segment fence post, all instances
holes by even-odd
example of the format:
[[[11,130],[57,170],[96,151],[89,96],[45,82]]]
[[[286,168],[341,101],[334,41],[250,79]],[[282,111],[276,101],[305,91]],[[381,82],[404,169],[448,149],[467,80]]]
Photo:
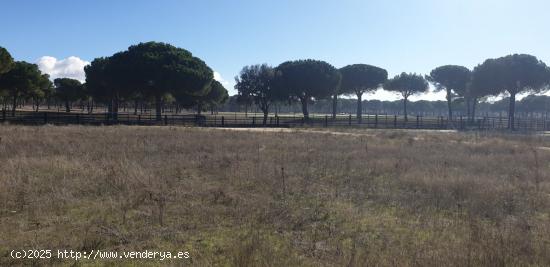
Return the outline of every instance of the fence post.
[[[348,120],[350,127],[351,125],[352,116],[350,113],[349,116],[349,120]]]
[[[419,115],[417,115],[416,118],[416,127],[418,130],[419,126]]]
[[[138,125],[142,124],[141,123],[141,114],[139,114],[138,117]]]
[[[397,115],[394,115],[394,129],[398,128],[397,127]]]
[[[325,115],[325,127],[328,127],[328,115]]]
[[[255,125],[256,123],[256,117],[254,117],[256,116],[252,117],[252,124]],[[223,123],[222,124],[223,126]]]
[[[279,126],[279,116],[276,116],[276,122],[278,128]]]
[[[167,125],[168,125],[168,119],[166,114],[164,117],[164,124]]]
[[[44,124],[47,124],[48,123],[47,112],[44,112]]]
[[[375,114],[375,124],[374,128],[378,128],[378,114]]]
[[[76,120],[77,124],[80,124],[80,114],[76,114]]]
[[[224,117],[223,115],[221,118],[221,124],[223,128],[225,123]]]

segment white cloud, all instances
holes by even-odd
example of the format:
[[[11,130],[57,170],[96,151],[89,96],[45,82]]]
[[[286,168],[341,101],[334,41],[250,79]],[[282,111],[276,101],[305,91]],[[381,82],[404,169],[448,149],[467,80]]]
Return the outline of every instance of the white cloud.
[[[378,90],[372,93],[365,94],[362,99],[369,100],[393,101],[402,100],[402,96],[398,93],[387,91],[382,89],[378,89]],[[427,100],[430,101],[446,101],[446,93],[443,91],[435,92],[431,89],[429,92],[412,96],[408,99],[411,101]]]
[[[225,89],[229,89],[231,88],[228,88],[229,84],[229,82],[225,80],[219,72],[215,71],[214,72],[214,80],[215,80],[221,83]]]
[[[57,78],[72,78],[84,82],[85,78],[84,67],[91,63],[81,59],[79,57],[71,56],[65,59],[58,60],[57,58],[49,56],[42,56],[37,62],[39,69],[44,73],[49,74],[51,79],[53,80]]]
[[[235,95],[237,94],[237,90],[235,90],[234,85],[235,87],[235,82],[234,80],[228,81],[223,78],[219,72],[214,71],[214,79],[221,83],[227,91],[228,91],[229,95]]]

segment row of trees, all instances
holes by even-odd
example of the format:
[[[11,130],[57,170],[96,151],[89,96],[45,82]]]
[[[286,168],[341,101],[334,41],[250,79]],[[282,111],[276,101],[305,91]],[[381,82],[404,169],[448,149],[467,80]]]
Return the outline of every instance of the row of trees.
[[[509,98],[508,112],[510,127],[513,127],[516,95],[525,91],[538,92],[548,89],[550,81],[550,69],[533,55],[516,54],[494,59],[489,59],[475,67],[472,71],[465,67],[453,65],[440,66],[425,76],[413,73],[402,73],[390,79],[385,69],[367,64],[356,64],[337,69],[328,63],[310,59],[285,62],[274,68],[265,64],[244,67],[235,80],[239,103],[255,103],[264,114],[264,124],[273,103],[299,102],[305,119],[309,116],[308,105],[315,100],[332,99],[332,114],[336,117],[338,95],[352,95],[357,97],[357,116],[360,120],[362,113],[362,95],[380,88],[398,93],[402,96],[404,116],[407,120],[407,104],[410,96],[428,91],[431,82],[437,90],[446,91],[449,118],[453,118],[453,103],[460,98],[466,103],[468,116],[473,119],[480,98],[490,95],[508,94]],[[197,108],[199,112],[203,109],[219,105],[228,99],[227,90],[218,82],[213,79],[213,71],[200,59],[192,55],[189,51],[165,43],[149,42],[131,46],[126,50],[107,57],[96,58],[85,69],[87,83],[83,84],[76,80],[64,78],[50,82],[47,74],[42,74],[36,65],[20,61],[16,63],[5,49],[0,48],[0,97],[12,99],[12,110],[14,114],[18,99],[32,99],[37,108],[44,98],[48,102],[53,97],[65,104],[66,111],[70,112],[70,102],[78,100],[92,102],[100,102],[108,106],[109,112],[116,116],[120,103],[134,102],[136,112],[139,103],[149,103],[155,105],[156,117],[160,121],[164,102],[173,102],[180,108]]]
[[[301,103],[304,117],[308,118],[308,103],[315,100],[333,98],[333,118],[337,112],[337,100],[339,95],[353,95],[357,97],[357,115],[359,124],[362,113],[362,95],[380,88],[400,94],[403,99],[403,111],[407,121],[407,104],[410,96],[427,92],[431,82],[437,91],[446,91],[449,119],[453,118],[453,103],[459,98],[466,102],[468,117],[473,120],[479,99],[486,96],[505,94],[509,95],[509,127],[513,129],[516,95],[523,92],[529,92],[538,93],[549,88],[550,80],[550,68],[544,63],[533,56],[524,54],[515,54],[495,59],[489,59],[475,67],[473,71],[463,66],[449,65],[438,67],[431,71],[429,75],[424,76],[413,73],[402,73],[388,80],[387,71],[379,67],[363,64],[350,65],[337,69],[328,63],[316,60],[307,60],[287,61],[274,68],[265,64],[261,65],[245,66],[237,77],[235,87],[238,92],[238,102],[243,103],[255,103],[264,114],[264,124],[267,118],[270,106],[274,103],[296,100]]]
[[[49,75],[41,73],[37,65],[21,61],[15,62],[9,53],[5,48],[0,47],[0,97],[4,98],[11,97],[12,101],[12,112],[14,115],[18,98],[24,97],[34,99],[40,99],[48,96],[53,93],[53,85],[49,79]]]
[[[528,95],[521,99],[516,101],[516,118],[520,117],[527,118],[550,118],[550,96],[544,95]],[[448,105],[447,101],[435,100],[431,101],[427,100],[408,101],[407,108],[409,119],[411,114],[429,117],[447,116],[448,112]],[[403,115],[403,100],[382,100],[372,99],[362,101],[362,113],[376,114]],[[501,117],[505,120],[509,105],[509,97],[504,97],[497,101],[488,101],[489,97],[484,97],[479,100],[476,106],[476,120],[486,116],[495,117]],[[221,112],[243,112],[248,111],[258,113],[263,112],[255,105],[247,105],[238,101],[238,95],[234,95],[229,97],[228,101],[216,109]],[[314,101],[308,105],[309,113],[325,114],[332,113],[334,107],[332,98],[327,98]],[[296,102],[292,103],[277,102],[270,108],[270,112],[277,114],[302,113],[302,108],[300,103]],[[338,98],[337,106],[338,114],[342,115],[355,114],[357,107],[357,100],[354,98]],[[453,118],[461,117],[467,120],[467,104],[463,98],[454,97],[452,103]]]
[[[116,118],[120,103],[134,102],[137,113],[138,103],[153,103],[156,110],[156,118],[160,121],[163,107],[166,101],[175,102],[179,107],[186,108],[196,107],[200,111],[207,108],[221,104],[228,99],[228,92],[218,81],[213,80],[213,71],[204,61],[192,55],[189,51],[165,43],[149,42],[131,46],[126,50],[107,57],[96,58],[85,69],[86,81],[83,85],[78,80],[66,78],[55,79],[52,84],[47,74],[42,74],[36,65],[21,61],[15,62],[6,49],[0,47],[0,96],[12,99],[12,111],[14,115],[18,99],[34,99],[37,107],[42,99],[49,99],[53,97],[64,103],[66,111],[70,113],[70,103],[74,101],[91,101],[93,110],[93,101],[107,104],[110,113]]]

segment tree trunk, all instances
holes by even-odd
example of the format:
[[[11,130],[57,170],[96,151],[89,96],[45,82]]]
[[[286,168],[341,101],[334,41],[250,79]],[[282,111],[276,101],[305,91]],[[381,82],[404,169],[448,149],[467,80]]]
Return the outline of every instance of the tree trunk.
[[[407,102],[408,98],[407,100],[408,97],[404,97],[403,101],[404,107],[404,119],[406,123],[408,121],[407,108]]]
[[[448,107],[448,115],[449,121],[452,121],[452,99],[451,90],[447,90],[447,94],[446,96]]]
[[[160,95],[156,95],[158,96],[155,96],[155,103],[156,115],[156,119],[157,121],[161,121],[162,119],[162,99]]]
[[[259,106],[263,114],[263,126],[266,126],[267,124],[267,120],[269,112],[269,106],[270,106],[268,101],[264,100],[262,101],[260,101],[260,105]]]
[[[12,114],[13,118],[15,115],[17,103],[17,97],[14,93],[13,99]]]
[[[469,98],[465,98],[466,105],[467,117],[469,122],[472,122],[471,117],[471,99]]]
[[[473,122],[475,121],[475,117],[477,102],[477,98],[473,98],[472,108],[471,121]]]
[[[338,96],[337,94],[334,94],[332,100],[332,118],[335,119],[336,119],[337,110]]]
[[[362,93],[357,93],[357,115],[356,113],[357,118],[357,122],[359,125],[362,121]]]
[[[511,93],[510,96],[509,103],[508,122],[508,127],[510,130],[514,130],[514,121],[515,107],[515,103],[516,93]]]
[[[268,111],[269,110],[265,109],[263,111],[263,126],[266,126],[267,122],[268,115]]]
[[[302,110],[305,121],[309,119],[308,104],[308,97],[307,97],[300,98],[300,99],[302,106]]]
[[[112,115],[114,120],[117,121],[118,119],[118,115],[119,107],[118,98],[115,98],[112,103]]]

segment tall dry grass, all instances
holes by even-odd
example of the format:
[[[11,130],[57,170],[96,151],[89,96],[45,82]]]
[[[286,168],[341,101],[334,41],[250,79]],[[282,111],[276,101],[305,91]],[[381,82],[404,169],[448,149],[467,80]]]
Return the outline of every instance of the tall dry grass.
[[[550,141],[547,137],[472,133],[444,133],[360,130],[335,133],[299,131],[289,132],[256,132],[174,127],[28,127],[2,125],[0,129],[0,266],[23,263],[8,257],[10,249],[27,248],[89,250],[151,250],[190,251],[191,260],[162,262],[172,264],[251,266],[550,266],[550,150]],[[69,261],[28,261],[24,264],[73,264]],[[78,264],[118,264],[122,262],[86,261]],[[157,265],[158,261],[138,261],[138,264]]]

